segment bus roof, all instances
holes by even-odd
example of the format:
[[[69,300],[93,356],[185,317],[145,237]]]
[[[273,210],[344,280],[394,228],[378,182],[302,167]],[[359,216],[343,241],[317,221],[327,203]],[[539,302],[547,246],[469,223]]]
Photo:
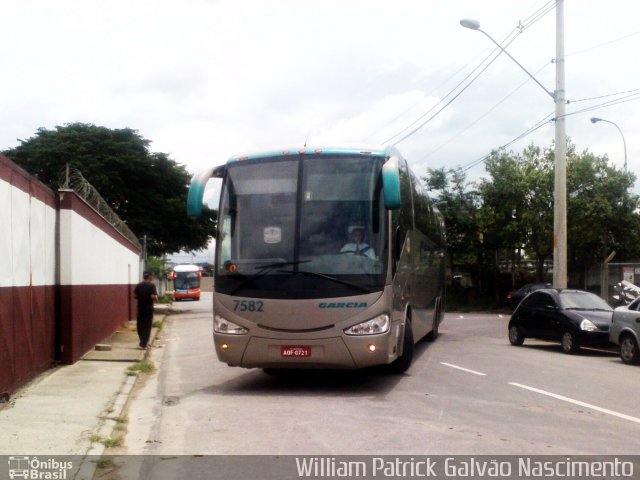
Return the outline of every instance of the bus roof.
[[[207,182],[211,177],[223,178],[228,165],[241,161],[281,157],[289,155],[351,156],[356,155],[376,156],[381,158],[394,157],[403,158],[399,151],[393,146],[367,145],[356,145],[340,147],[296,147],[289,149],[272,150],[239,154],[230,157],[225,164],[212,167],[193,176],[189,188],[187,202],[187,215],[194,218],[201,216],[204,193]]]
[[[393,147],[386,147],[378,145],[355,145],[344,147],[295,147],[287,149],[272,150],[244,153],[234,155],[228,159],[227,164],[243,160],[248,160],[261,159],[273,157],[280,157],[290,155],[329,155],[333,156],[348,155],[364,155],[385,157],[393,154],[399,156],[399,152]]]

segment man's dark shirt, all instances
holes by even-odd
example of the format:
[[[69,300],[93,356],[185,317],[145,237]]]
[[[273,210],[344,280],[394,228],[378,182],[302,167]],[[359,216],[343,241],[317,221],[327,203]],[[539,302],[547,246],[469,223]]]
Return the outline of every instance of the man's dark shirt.
[[[138,284],[135,288],[134,293],[136,296],[138,304],[138,312],[146,313],[153,312],[153,302],[152,295],[157,295],[155,284],[148,282],[143,281]]]

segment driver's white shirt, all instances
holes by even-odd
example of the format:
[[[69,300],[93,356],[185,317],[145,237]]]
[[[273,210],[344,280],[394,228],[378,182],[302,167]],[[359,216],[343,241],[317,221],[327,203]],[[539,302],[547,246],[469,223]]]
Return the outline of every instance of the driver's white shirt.
[[[365,243],[348,243],[344,245],[340,251],[340,253],[350,253],[363,255],[375,260],[375,254],[372,248],[371,248]]]

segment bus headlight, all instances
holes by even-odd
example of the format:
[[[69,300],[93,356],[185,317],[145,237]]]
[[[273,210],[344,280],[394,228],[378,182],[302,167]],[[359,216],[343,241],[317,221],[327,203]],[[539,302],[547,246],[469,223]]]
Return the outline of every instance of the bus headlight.
[[[235,335],[243,335],[248,333],[247,329],[234,323],[229,321],[223,317],[218,315],[214,315],[214,332],[219,333]]]
[[[344,330],[344,333],[348,335],[373,335],[385,333],[389,330],[390,324],[389,319],[389,315],[383,314],[370,320],[360,323]]]

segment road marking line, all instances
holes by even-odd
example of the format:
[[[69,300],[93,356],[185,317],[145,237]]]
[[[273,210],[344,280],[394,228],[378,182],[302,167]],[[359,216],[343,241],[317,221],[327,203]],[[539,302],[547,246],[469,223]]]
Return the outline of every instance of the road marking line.
[[[486,376],[486,374],[458,366],[444,362],[439,362],[443,365],[470,373],[481,376]]]
[[[508,384],[521,388],[545,395],[570,403],[594,410],[603,413],[614,416],[640,424],[640,418],[635,417],[624,414],[600,407],[576,400],[556,394],[539,389],[516,383],[510,382]]]

